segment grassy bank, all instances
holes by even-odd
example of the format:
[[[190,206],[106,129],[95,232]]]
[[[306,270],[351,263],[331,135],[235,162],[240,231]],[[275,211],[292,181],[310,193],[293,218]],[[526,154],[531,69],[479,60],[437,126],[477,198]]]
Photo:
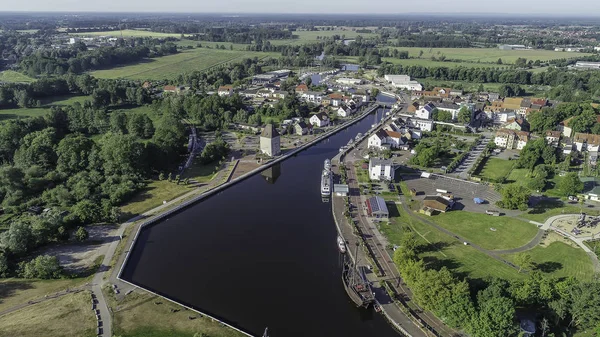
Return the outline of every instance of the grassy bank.
[[[9,82],[24,83],[28,83],[33,82],[36,80],[35,79],[28,76],[15,71],[9,70],[4,71],[0,72],[0,82]]]
[[[34,280],[26,279],[11,278],[0,281],[0,311],[2,311],[27,302],[31,300],[42,298],[46,295],[50,295],[69,288],[74,288],[83,284],[88,280],[86,278],[49,280]]]

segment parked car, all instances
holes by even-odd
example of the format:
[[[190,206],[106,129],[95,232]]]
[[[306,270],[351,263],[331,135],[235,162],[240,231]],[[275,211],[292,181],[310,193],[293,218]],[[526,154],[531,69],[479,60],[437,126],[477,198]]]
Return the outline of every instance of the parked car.
[[[500,216],[500,212],[493,210],[487,210],[484,212],[488,215],[496,216]]]
[[[568,196],[568,200],[570,201],[577,202],[579,201],[578,197],[574,196]]]

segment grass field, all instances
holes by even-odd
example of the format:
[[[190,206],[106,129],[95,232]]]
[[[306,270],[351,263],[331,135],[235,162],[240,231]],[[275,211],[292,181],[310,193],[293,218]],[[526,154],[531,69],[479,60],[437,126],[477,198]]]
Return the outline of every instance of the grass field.
[[[419,221],[417,221],[404,212],[401,207],[387,205],[392,217],[390,224],[381,226],[383,232],[393,244],[399,244],[404,230],[409,227],[415,233],[417,238],[422,246],[422,250],[419,255],[433,268],[437,268],[445,266],[454,272],[462,276],[467,276],[474,280],[492,277],[502,278],[507,280],[524,278],[524,274],[518,274],[516,270],[484,254],[470,246],[465,246],[453,238]]]
[[[169,201],[189,191],[191,187],[181,184],[177,185],[176,183],[165,180],[162,181],[156,180],[148,183],[147,187],[140,192],[132,199],[121,207],[122,219],[128,219],[160,205],[165,201]]]
[[[82,284],[87,280],[82,278],[76,279],[42,280],[35,280],[10,278],[0,281],[0,311],[2,311],[12,307],[26,302],[32,300],[44,297],[46,295],[62,291],[68,288],[73,288]]]
[[[514,165],[516,161],[511,161],[494,158],[489,158],[486,162],[483,168],[479,174],[481,177],[490,180],[496,180],[507,177]]]
[[[423,51],[421,58],[430,60],[432,56],[437,58],[443,55],[448,59],[455,60],[462,60],[474,63],[480,62],[489,63],[496,63],[500,57],[505,64],[512,64],[520,57],[529,60],[536,60],[545,61],[555,59],[568,58],[572,58],[590,55],[585,53],[576,53],[556,52],[552,50],[501,50],[498,48],[443,48],[399,47],[398,50],[409,52],[409,57],[419,57],[420,51]]]
[[[118,30],[114,31],[86,32],[78,33],[71,33],[68,35],[77,36],[104,36],[121,37],[121,33],[123,37],[151,37],[162,38],[171,37],[180,38],[182,34],[172,33],[167,33],[153,32],[145,30],[139,29],[141,30],[131,29],[126,29],[121,31]]]
[[[497,249],[510,249],[520,247],[531,241],[536,235],[538,230],[536,226],[524,221],[508,217],[494,217],[481,213],[473,213],[462,211],[453,211],[446,213],[440,214],[427,219],[449,230],[486,249],[496,250]],[[496,231],[489,229],[494,227]]]
[[[580,248],[573,247],[563,242],[552,242],[547,247],[539,246],[526,252],[531,255],[532,261],[536,264],[535,268],[551,276],[560,278],[572,276],[582,280],[590,281],[594,273],[592,263],[588,255]],[[507,255],[506,258],[514,262],[515,255]]]
[[[33,82],[36,80],[35,79],[15,71],[9,70],[4,71],[0,72],[0,82],[8,82],[27,83]]]
[[[30,108],[0,109],[0,121],[10,119],[20,118],[27,117],[33,117],[42,116],[46,114],[50,110],[52,106],[65,106],[74,104],[76,102],[83,104],[86,100],[90,100],[90,96],[74,96],[71,95],[67,96],[60,96],[54,97],[50,99],[46,99],[42,101],[42,107]]]
[[[585,206],[580,205],[576,203],[567,203],[560,200],[553,201],[545,201],[538,204],[532,209],[521,215],[522,218],[539,222],[543,222],[547,219],[552,216],[563,214],[577,214],[584,212],[589,215],[594,216],[600,215],[600,211],[596,209],[591,209]]]
[[[507,68],[507,66],[485,63],[463,62],[450,62],[434,61],[430,59],[408,59],[386,58],[382,58],[382,61],[387,62],[394,64],[400,64],[404,66],[412,66],[414,65],[428,67],[446,67],[450,68],[462,66],[462,67],[479,68]]]
[[[91,296],[86,290],[76,294],[69,294],[59,298],[50,300],[15,311],[4,316],[0,320],[0,337],[10,337],[14,336],[25,337],[50,336],[77,337],[96,336],[96,319],[90,305]]]
[[[209,49],[203,48],[196,48],[198,49],[185,50],[177,54],[150,59],[140,63],[109,69],[91,72],[91,75],[98,78],[123,78],[140,80],[176,79],[180,74],[197,70],[204,70],[214,66],[245,58],[273,56],[278,55],[277,53],[268,53]]]
[[[244,335],[232,329],[223,326],[219,323],[213,322],[208,318],[198,318],[191,320],[187,317],[191,316],[198,317],[196,314],[172,303],[152,295],[145,293],[134,292],[118,303],[116,303],[113,295],[110,300],[113,304],[113,308],[118,306],[114,313],[114,332],[116,336],[127,337],[161,337],[165,336],[174,337],[189,337],[198,335],[216,337],[235,337]],[[171,312],[171,309],[179,309],[179,312]],[[163,302],[159,305],[155,305],[154,302]]]

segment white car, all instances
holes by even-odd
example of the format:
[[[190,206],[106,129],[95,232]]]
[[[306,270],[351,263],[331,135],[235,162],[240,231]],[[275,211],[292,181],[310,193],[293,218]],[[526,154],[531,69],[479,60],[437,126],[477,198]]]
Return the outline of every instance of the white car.
[[[580,200],[575,196],[568,196],[568,200],[571,201],[577,202]]]

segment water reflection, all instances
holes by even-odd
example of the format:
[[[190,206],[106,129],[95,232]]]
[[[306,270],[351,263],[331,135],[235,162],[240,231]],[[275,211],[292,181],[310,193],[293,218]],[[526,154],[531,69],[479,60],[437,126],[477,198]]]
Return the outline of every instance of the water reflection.
[[[261,172],[260,175],[263,176],[267,183],[271,184],[275,184],[275,183],[280,176],[281,174],[281,164],[277,163],[266,169]]]

